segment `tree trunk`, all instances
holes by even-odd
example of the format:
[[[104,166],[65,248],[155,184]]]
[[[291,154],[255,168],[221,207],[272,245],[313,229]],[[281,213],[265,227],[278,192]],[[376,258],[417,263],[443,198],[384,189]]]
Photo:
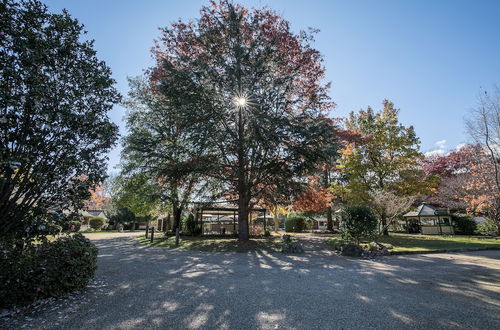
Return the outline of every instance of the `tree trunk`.
[[[170,213],[167,214],[166,225],[164,227],[164,231],[166,232],[172,227],[174,226],[171,226],[171,217]]]
[[[328,207],[327,212],[327,230],[329,231],[333,231],[333,225],[332,208],[330,207]]]
[[[180,229],[181,218],[182,212],[182,207],[173,207],[173,215],[174,219],[173,227],[173,231],[176,231],[178,227]]]
[[[177,246],[179,246],[180,235],[179,232],[179,227],[176,228],[175,244]]]
[[[248,215],[248,202],[246,202],[246,198],[245,197],[240,195],[239,201],[238,204],[238,220],[239,240],[242,241],[248,241],[249,239]]]
[[[385,213],[384,212],[381,216],[382,228],[382,234],[383,236],[387,236],[389,235],[387,223],[387,217]]]
[[[278,233],[279,229],[279,217],[277,211],[275,211],[273,216],[274,224],[274,232]]]

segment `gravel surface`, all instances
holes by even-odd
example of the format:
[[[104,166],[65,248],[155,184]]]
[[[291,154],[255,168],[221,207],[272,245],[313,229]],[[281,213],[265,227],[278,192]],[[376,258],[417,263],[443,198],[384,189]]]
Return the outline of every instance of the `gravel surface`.
[[[50,302],[58,308],[31,308],[14,316],[3,317],[0,328],[73,329],[194,329],[203,328],[232,329],[253,328],[322,329],[329,328],[358,329],[375,328],[386,329],[419,328],[423,329],[456,328],[500,329],[500,251],[382,257],[374,260],[352,259],[326,254],[315,255],[310,252],[300,255],[291,255],[260,253],[216,253],[166,249],[138,244],[134,237],[102,238],[95,241],[100,250],[99,263],[96,279],[88,290]]]

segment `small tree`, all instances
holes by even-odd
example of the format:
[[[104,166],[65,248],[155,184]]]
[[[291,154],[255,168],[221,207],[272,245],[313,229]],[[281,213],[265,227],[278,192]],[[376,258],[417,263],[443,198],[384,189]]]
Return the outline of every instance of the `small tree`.
[[[492,93],[485,91],[479,95],[479,99],[478,106],[472,110],[470,116],[466,122],[469,134],[473,141],[477,143],[482,148],[481,152],[476,154],[476,163],[471,172],[471,179],[465,187],[468,191],[468,195],[465,199],[469,209],[476,209],[474,213],[478,213],[486,215],[488,219],[494,222],[497,227],[500,226],[500,115],[500,88],[496,87]]]
[[[373,235],[376,231],[377,227],[377,220],[369,208],[365,206],[361,206],[348,206],[342,209],[341,216],[341,223],[342,235],[354,239],[357,245],[359,245],[361,238],[364,237]]]
[[[370,203],[375,214],[381,217],[385,215],[387,224],[380,226],[379,234],[384,233],[388,229],[390,225],[394,223],[397,219],[400,216],[410,208],[415,200],[415,196],[399,196],[390,191],[386,190],[376,190],[370,193],[371,198]]]
[[[377,190],[391,193],[398,196],[411,196],[427,193],[435,183],[425,179],[420,160],[422,156],[419,150],[420,142],[412,126],[406,127],[399,122],[399,110],[395,108],[392,102],[384,99],[382,111],[375,112],[370,107],[366,110],[362,110],[357,113],[352,112],[346,122],[346,128],[361,135],[361,139],[356,139],[346,145],[342,152],[342,157],[339,168],[342,172],[345,183],[339,187],[335,187],[335,191],[342,191],[343,199],[352,205],[358,204],[369,205],[372,199],[372,194]],[[388,235],[388,216],[384,207],[375,209],[380,219],[384,235]]]
[[[91,217],[89,220],[89,224],[91,228],[95,230],[99,230],[103,227],[105,223],[105,219],[101,217],[97,216],[95,217]]]

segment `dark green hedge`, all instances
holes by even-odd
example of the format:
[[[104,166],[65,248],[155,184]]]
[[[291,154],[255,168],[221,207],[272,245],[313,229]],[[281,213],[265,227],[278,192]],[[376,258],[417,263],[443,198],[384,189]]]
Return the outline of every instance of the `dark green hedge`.
[[[473,219],[474,218],[464,215],[454,215],[456,214],[452,215],[452,219],[455,227],[455,234],[460,235],[474,235],[474,234],[476,230],[477,224]]]
[[[285,224],[285,228],[286,232],[295,232],[299,233],[303,231],[305,229],[306,223],[304,217],[292,216],[286,219]]]
[[[7,244],[2,244],[0,254],[0,298],[0,307],[8,307],[25,305],[39,299],[55,296],[59,296],[72,291],[85,288],[89,281],[94,275],[97,265],[97,248],[81,234],[63,237],[55,241],[29,246],[23,249],[17,248]]]

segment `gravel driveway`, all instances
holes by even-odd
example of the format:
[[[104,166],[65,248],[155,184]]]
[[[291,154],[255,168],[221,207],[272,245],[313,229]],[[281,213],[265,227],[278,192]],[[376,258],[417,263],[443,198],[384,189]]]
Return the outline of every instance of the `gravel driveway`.
[[[467,328],[500,329],[500,251],[484,251],[472,253],[440,254],[383,257],[375,261],[343,258],[333,255],[292,255],[253,253],[216,253],[175,250],[139,245],[133,237],[102,238],[95,241],[100,250],[97,280],[100,284],[80,294],[80,304],[68,298],[55,309],[47,309],[16,321],[16,325],[34,328],[101,329],[123,329],[172,328],[185,329],[212,328],[231,329],[254,328],[272,329],[281,328],[293,329],[332,328],[355,329],[378,328],[382,329],[419,328],[425,329],[448,328]]]

